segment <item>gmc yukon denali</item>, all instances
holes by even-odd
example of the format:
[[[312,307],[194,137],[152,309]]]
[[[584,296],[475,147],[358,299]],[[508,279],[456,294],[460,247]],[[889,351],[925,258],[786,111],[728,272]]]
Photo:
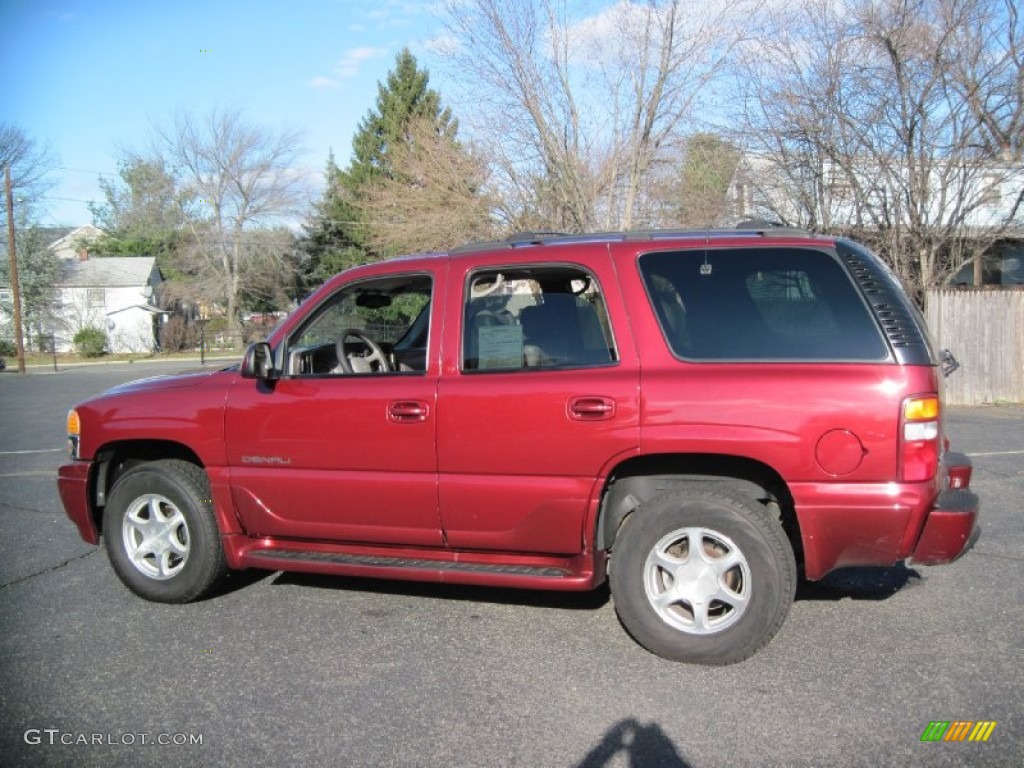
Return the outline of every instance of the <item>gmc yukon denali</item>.
[[[77,406],[68,416],[70,461],[59,471],[60,498],[85,542],[105,544],[113,569],[128,588],[149,600],[184,604],[210,593],[229,570],[251,568],[548,590],[591,590],[608,580],[620,622],[641,646],[669,659],[708,664],[734,663],[756,653],[779,631],[793,600],[798,577],[816,581],[840,566],[949,563],[973,545],[978,507],[968,457],[950,451],[943,424],[943,358],[933,349],[921,315],[882,261],[856,242],[788,229],[752,228],[732,230],[524,236],[359,266],[330,279],[233,368],[129,382]]]

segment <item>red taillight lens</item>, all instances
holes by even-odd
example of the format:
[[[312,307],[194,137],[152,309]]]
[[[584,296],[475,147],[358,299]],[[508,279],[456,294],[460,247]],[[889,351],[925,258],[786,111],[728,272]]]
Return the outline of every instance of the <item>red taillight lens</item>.
[[[940,451],[940,436],[939,432],[940,402],[937,395],[926,395],[907,398],[903,403],[901,423],[900,476],[903,482],[922,482],[934,478],[938,468]]]

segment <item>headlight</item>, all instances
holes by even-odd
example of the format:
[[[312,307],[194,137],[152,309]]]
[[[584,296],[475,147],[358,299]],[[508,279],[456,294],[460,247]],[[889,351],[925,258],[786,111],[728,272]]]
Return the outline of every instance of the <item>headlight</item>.
[[[79,443],[81,428],[80,418],[76,410],[73,409],[68,412],[67,419],[67,425],[68,447],[69,455],[72,460],[77,460],[79,457]]]

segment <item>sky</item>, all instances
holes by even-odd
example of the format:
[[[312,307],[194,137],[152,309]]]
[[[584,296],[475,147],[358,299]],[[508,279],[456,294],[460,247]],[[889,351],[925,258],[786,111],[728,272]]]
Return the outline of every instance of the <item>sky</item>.
[[[216,108],[238,109],[247,120],[272,130],[299,129],[306,151],[301,161],[313,184],[322,187],[322,173],[332,148],[340,166],[347,163],[358,122],[375,106],[378,82],[385,79],[399,51],[408,45],[444,98],[444,86],[430,53],[429,42],[444,31],[431,2],[387,0],[284,0],[140,2],[104,0],[0,0],[0,121],[13,123],[53,153],[57,168],[49,179],[55,183],[37,213],[42,226],[75,226],[92,223],[87,201],[103,202],[98,182],[102,175],[116,179],[119,148],[145,150],[155,125],[169,125],[177,108],[201,116]]]

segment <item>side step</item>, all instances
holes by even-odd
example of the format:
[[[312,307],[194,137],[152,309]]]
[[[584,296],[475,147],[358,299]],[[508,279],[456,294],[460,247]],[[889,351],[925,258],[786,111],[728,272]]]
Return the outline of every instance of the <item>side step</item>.
[[[341,553],[300,551],[279,549],[267,549],[253,552],[251,557],[270,560],[283,559],[293,562],[298,561],[308,561],[376,567],[401,568],[442,572],[447,571],[461,571],[504,574],[512,574],[545,578],[565,578],[571,575],[570,570],[554,567],[492,564],[475,562],[450,562],[436,560],[349,554]]]
[[[605,552],[583,554],[571,557],[552,555],[529,555],[381,547],[350,544],[326,544],[249,538],[244,536],[225,536],[223,540],[229,565],[233,569],[253,568],[384,579],[562,591],[583,591],[593,589],[605,580]]]

